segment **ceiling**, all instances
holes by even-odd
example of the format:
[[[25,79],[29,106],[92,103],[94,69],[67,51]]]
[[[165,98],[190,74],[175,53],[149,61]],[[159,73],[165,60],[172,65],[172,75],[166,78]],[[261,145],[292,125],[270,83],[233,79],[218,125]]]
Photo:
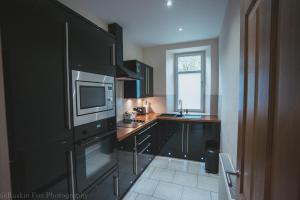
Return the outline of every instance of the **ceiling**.
[[[139,46],[146,47],[164,44],[178,43],[183,42],[199,40],[218,37],[221,29],[227,3],[227,0],[172,0],[174,4],[170,7],[166,7],[166,0],[72,0],[72,2],[77,4],[85,9],[90,13],[108,23],[116,22],[123,27],[124,37]],[[178,30],[182,26],[183,32]]]

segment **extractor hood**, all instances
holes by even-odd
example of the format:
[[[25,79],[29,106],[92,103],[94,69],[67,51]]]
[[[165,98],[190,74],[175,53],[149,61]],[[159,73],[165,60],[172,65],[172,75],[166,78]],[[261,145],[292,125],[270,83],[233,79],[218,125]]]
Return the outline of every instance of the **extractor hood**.
[[[108,25],[108,31],[115,36],[115,48],[116,68],[116,79],[119,80],[141,80],[144,78],[143,77],[129,69],[123,65],[123,34],[122,27],[116,23],[114,23]]]

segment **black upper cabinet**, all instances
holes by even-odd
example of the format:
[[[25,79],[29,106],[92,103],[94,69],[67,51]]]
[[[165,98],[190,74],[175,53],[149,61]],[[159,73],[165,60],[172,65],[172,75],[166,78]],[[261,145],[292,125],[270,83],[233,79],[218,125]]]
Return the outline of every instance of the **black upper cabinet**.
[[[70,68],[80,71],[84,71],[108,75],[115,77],[114,54],[113,43],[114,45],[114,37],[110,34],[81,18],[77,16],[72,16],[69,25],[69,31],[70,63]]]
[[[13,192],[50,192],[68,194],[70,189],[69,180],[69,157],[71,149],[71,143],[72,131],[68,129],[66,120],[67,110],[65,104],[66,77],[67,73],[64,63],[65,59],[65,22],[67,17],[61,8],[56,6],[52,1],[45,1],[29,0],[27,1],[7,1],[1,5],[1,30],[5,83],[5,88],[7,107],[8,135],[9,139],[10,161],[12,181],[12,188]]]
[[[136,60],[131,60],[129,61],[125,61],[124,64],[126,67],[135,72],[143,78],[142,80],[130,81],[124,81],[124,98],[138,98],[153,97],[153,68],[143,63]]]

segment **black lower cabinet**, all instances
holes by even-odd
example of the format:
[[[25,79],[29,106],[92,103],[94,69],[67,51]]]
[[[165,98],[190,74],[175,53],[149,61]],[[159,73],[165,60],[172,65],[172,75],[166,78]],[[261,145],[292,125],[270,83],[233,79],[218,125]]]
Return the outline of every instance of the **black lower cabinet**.
[[[160,124],[160,133],[158,137],[159,147],[159,155],[164,156],[179,158],[183,158],[182,149],[182,133],[180,123],[173,121],[161,121]]]
[[[156,137],[158,133],[158,122],[154,122],[135,134],[119,142],[118,147],[119,163],[118,161],[119,169],[119,196],[120,198],[126,194],[126,193],[137,179],[147,167],[151,162],[155,156],[157,152],[157,139]]]
[[[205,161],[205,147],[207,141],[216,141],[219,145],[220,137],[220,123],[189,123],[173,121],[160,121],[160,132],[158,138],[158,143],[159,155],[177,158],[184,159],[199,161]]]
[[[119,188],[118,181],[118,169],[116,168],[109,172],[103,177],[88,189],[87,190],[87,191],[82,194],[78,194],[79,198],[82,200],[114,200],[118,199]]]
[[[73,153],[71,141],[64,140],[43,145],[43,147],[33,145],[25,149],[21,149],[17,148],[15,152],[17,157],[11,163],[13,193],[17,194],[21,193],[25,195],[29,195],[30,199],[40,199],[46,195],[50,197],[52,196],[59,200],[67,199],[66,196],[71,193],[72,184],[71,181],[71,174],[70,172],[73,166],[72,159]]]
[[[185,152],[189,160],[201,161],[205,161],[206,143],[209,141],[215,141],[215,142],[219,147],[220,135],[220,124],[218,123],[189,123],[185,125],[188,130],[186,132],[186,150]]]
[[[137,177],[135,173],[134,172],[134,136],[131,136],[119,142],[118,147],[118,151],[119,179],[119,196],[122,197],[129,189],[133,184]]]

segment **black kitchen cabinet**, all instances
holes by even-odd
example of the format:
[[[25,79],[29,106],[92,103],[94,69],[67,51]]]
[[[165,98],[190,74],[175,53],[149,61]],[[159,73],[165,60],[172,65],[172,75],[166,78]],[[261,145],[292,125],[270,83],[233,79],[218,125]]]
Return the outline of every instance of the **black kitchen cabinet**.
[[[215,141],[218,145],[220,141],[220,124],[218,123],[190,123],[186,124],[186,126],[187,130],[188,128],[186,135],[186,150],[185,152],[187,155],[188,160],[203,161],[205,160],[205,154],[206,148],[205,150],[206,142],[209,141]]]
[[[134,147],[135,145],[134,136],[131,136],[119,142],[118,147],[118,158],[119,172],[119,193],[120,197],[122,197],[134,183],[137,177],[135,173],[134,172]]]
[[[153,95],[153,69],[152,67],[145,64],[136,60],[131,60],[127,61],[124,61],[124,66],[136,73],[143,78],[142,80],[128,81],[124,81],[124,98],[139,98],[152,97]]]
[[[102,178],[96,182],[93,186],[85,191],[86,196],[82,195],[84,196],[80,199],[83,200],[105,200],[116,200],[118,197],[118,192],[119,194],[118,187],[119,189],[118,180],[118,172],[116,168],[115,168]]]
[[[140,175],[143,172],[153,159],[155,155],[155,139],[156,141],[155,135],[155,131],[156,127],[158,124],[158,122],[154,122],[146,127],[135,135],[135,154],[136,164],[135,168],[136,174]]]
[[[158,125],[158,122],[154,122],[135,134],[119,142],[118,147],[118,151],[119,157],[118,161],[119,167],[119,188],[120,197],[124,196],[125,194],[150,163],[153,159],[156,154],[156,142],[157,138],[156,137]]]
[[[85,71],[93,73],[103,74],[115,77],[115,73],[114,48],[114,36],[82,18],[75,15],[72,15],[69,22],[67,22],[69,27],[69,44],[70,68],[76,70],[81,71]]]
[[[69,74],[65,67],[65,23],[67,16],[62,8],[58,6],[52,1],[47,0],[43,1],[32,0],[24,1],[16,1],[14,0],[1,3],[1,30],[5,84],[5,90],[7,106],[7,112],[9,147],[12,184],[12,189],[13,193],[26,193],[35,192],[39,193],[50,192],[63,194],[67,194],[71,192],[70,172],[73,162],[71,165],[72,147],[72,131],[68,126],[68,116],[65,92],[67,88],[66,77]]]
[[[164,156],[179,158],[183,158],[182,148],[183,143],[182,139],[182,133],[180,123],[173,121],[168,121],[162,120],[161,122],[160,120],[160,124],[159,145],[159,155]]]
[[[163,121],[163,119],[160,123],[161,125],[159,137],[159,141],[160,143],[158,148],[159,152],[159,155],[177,158],[199,161],[205,161],[205,146],[207,141],[211,140],[216,141],[219,145],[220,137],[220,123],[192,123],[172,121]]]

